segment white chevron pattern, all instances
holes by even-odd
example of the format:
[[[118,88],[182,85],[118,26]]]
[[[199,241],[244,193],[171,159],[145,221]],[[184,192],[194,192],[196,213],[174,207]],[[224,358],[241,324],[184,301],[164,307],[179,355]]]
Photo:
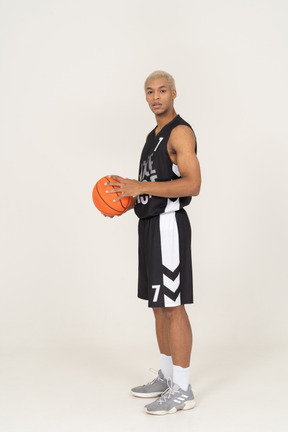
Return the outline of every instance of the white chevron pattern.
[[[174,301],[169,297],[164,294],[164,303],[165,307],[173,307],[181,305],[181,303],[180,292],[179,294],[175,301]]]
[[[169,277],[164,274],[163,277],[163,284],[170,290],[175,293],[180,284],[180,275],[179,273],[175,280],[170,279]]]

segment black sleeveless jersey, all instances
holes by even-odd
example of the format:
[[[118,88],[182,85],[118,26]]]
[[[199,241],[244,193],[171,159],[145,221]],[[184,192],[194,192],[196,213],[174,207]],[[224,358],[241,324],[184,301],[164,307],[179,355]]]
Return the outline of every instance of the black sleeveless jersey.
[[[180,173],[177,165],[172,162],[169,156],[167,148],[167,143],[172,130],[179,125],[184,125],[193,128],[178,115],[174,119],[163,127],[156,136],[156,126],[149,134],[142,152],[140,161],[138,181],[154,181],[161,182],[174,180],[181,178]],[[191,197],[170,198],[158,197],[145,194],[137,197],[134,210],[137,216],[142,219],[173,211],[177,211],[187,205],[191,202]],[[197,154],[197,141],[194,149]]]

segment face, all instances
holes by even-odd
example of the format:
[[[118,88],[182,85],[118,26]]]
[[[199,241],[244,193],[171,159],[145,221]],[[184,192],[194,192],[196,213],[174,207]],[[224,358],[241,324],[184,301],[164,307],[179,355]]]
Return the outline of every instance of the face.
[[[146,99],[148,103],[150,108],[155,115],[162,115],[168,112],[173,110],[173,102],[176,96],[176,90],[171,91],[167,78],[163,77],[158,77],[160,78],[155,78],[151,79],[147,82],[146,91]]]

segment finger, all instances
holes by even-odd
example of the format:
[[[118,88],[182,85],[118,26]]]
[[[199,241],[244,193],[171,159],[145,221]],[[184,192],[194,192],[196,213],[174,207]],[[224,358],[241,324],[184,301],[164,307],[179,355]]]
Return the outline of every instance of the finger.
[[[109,194],[113,193],[119,195],[117,194],[121,193],[121,190],[117,189],[109,189],[104,192],[108,194]]]
[[[127,195],[124,194],[122,194],[118,196],[114,199],[113,198],[113,202],[116,202],[120,200]]]
[[[120,186],[119,187],[119,182],[108,182],[103,185],[105,186],[111,186],[119,188]]]
[[[113,176],[109,176],[109,178],[116,180],[116,181],[121,182],[121,181],[123,178],[119,176],[115,175],[111,175]]]

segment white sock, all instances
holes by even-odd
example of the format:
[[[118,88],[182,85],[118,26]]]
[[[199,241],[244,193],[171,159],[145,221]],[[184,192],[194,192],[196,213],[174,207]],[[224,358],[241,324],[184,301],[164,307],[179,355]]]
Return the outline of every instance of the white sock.
[[[173,357],[162,354],[160,354],[161,360],[161,370],[163,374],[165,379],[171,378],[172,380],[173,369],[173,365],[172,358]]]
[[[173,383],[178,385],[179,387],[185,391],[187,391],[188,390],[190,373],[190,367],[186,368],[183,368],[179,366],[173,365]]]

